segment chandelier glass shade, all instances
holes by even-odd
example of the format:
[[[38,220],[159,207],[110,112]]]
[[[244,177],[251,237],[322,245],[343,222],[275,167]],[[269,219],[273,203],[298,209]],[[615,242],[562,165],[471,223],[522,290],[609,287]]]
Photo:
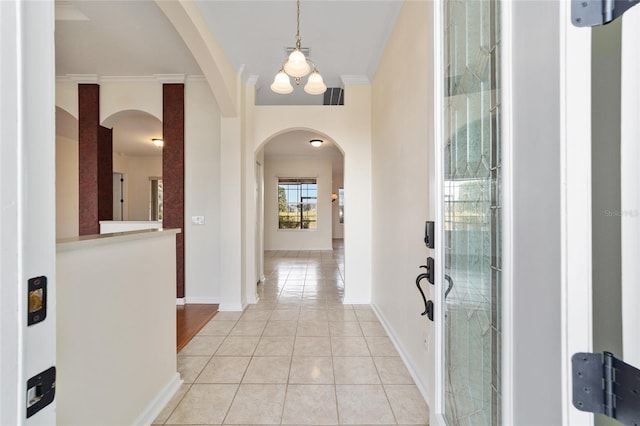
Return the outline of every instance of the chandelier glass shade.
[[[290,54],[280,70],[276,75],[270,89],[279,94],[288,94],[294,91],[290,81],[290,77],[294,78],[296,85],[300,84],[302,78],[311,73],[304,88],[305,92],[314,95],[322,94],[328,89],[323,81],[322,77],[316,69],[315,63],[305,56],[301,49],[300,26],[300,0],[297,0],[297,19],[296,46]]]

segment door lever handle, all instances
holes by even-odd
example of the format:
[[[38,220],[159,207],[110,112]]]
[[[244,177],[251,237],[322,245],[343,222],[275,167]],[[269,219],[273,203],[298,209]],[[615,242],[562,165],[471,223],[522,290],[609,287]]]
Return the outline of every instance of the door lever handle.
[[[428,313],[428,304],[423,290],[420,285],[420,281],[426,278],[428,278],[428,274],[426,273],[422,273],[417,276],[416,281],[416,285],[422,297],[425,307],[425,311],[421,313],[422,317]],[[425,266],[420,266],[423,267]]]

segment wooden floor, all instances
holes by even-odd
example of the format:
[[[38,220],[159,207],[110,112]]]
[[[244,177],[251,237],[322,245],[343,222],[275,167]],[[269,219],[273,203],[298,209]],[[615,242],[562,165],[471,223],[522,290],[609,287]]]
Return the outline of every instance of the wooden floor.
[[[186,305],[180,305],[176,306],[177,312],[177,352],[179,352],[216,314],[218,310],[218,304],[188,304]]]

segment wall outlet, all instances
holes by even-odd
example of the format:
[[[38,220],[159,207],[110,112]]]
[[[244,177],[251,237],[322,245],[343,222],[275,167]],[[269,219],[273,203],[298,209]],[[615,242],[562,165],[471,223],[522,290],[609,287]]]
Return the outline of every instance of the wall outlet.
[[[204,225],[205,223],[205,217],[203,216],[192,216],[191,218],[192,224],[197,225]]]

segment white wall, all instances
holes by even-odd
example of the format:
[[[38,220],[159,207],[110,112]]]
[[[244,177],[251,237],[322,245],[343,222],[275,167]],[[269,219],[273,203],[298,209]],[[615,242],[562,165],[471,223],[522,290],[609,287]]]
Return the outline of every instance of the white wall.
[[[330,159],[294,157],[280,158],[274,158],[266,157],[264,173],[264,209],[265,219],[264,224],[265,250],[332,250],[332,214],[331,210],[332,167]],[[316,178],[318,187],[317,212],[317,230],[278,230],[278,178],[299,178]]]
[[[372,88],[372,138],[373,202],[370,208],[373,212],[373,293],[372,302],[383,318],[415,376],[417,384],[428,397],[428,402],[432,407],[435,395],[434,324],[421,315],[424,305],[415,283],[416,276],[422,271],[418,268],[429,254],[423,242],[425,221],[434,219],[435,204],[429,187],[433,164],[433,103],[432,38],[431,23],[432,5],[428,2],[405,2],[376,73]],[[354,214],[350,190],[345,197],[347,224]],[[428,336],[431,340],[430,351],[425,347],[424,340]],[[405,63],[407,58],[413,58],[410,64]]]
[[[58,243],[57,278],[60,283],[57,301],[57,377],[56,388],[57,410],[56,425],[150,424],[182,381],[176,371],[176,334],[175,291],[176,281],[175,232],[143,231],[136,234]]]
[[[56,238],[67,238],[79,235],[79,194],[78,141],[69,139],[58,135],[56,138]]]
[[[220,113],[207,82],[203,81],[187,81],[185,88],[185,261],[185,294],[187,303],[219,303],[220,289],[220,250],[222,249],[220,239],[220,162]],[[205,225],[192,225],[191,216],[205,216]]]

